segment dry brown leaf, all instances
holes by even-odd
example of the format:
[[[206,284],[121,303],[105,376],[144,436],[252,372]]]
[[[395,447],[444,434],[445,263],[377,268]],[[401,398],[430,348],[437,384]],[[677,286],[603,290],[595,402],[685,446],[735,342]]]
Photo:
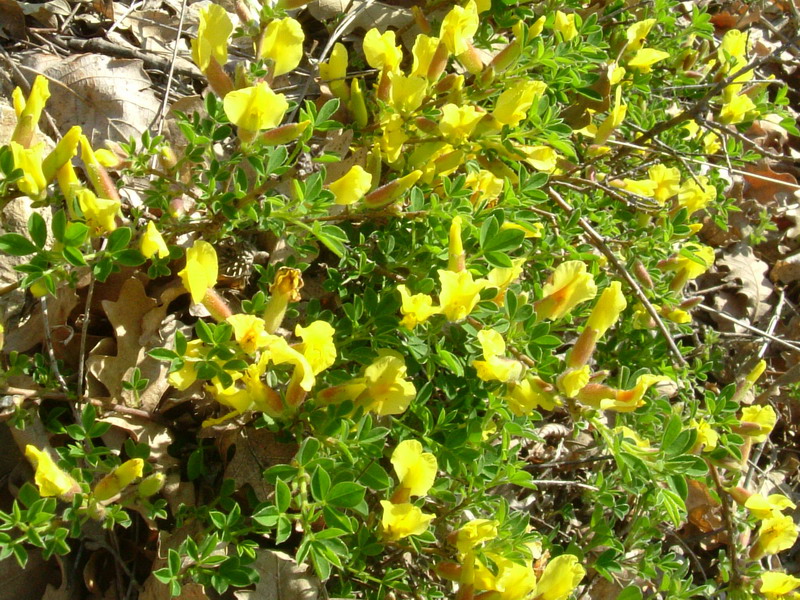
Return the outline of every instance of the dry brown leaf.
[[[774,171],[765,161],[760,161],[762,162],[746,167],[747,174],[743,176],[748,185],[745,191],[745,196],[754,198],[763,204],[767,204],[775,201],[776,194],[781,193],[793,193],[797,188],[797,179],[792,175],[788,173],[779,173]]]
[[[30,350],[44,341],[45,326],[41,306],[39,302],[32,316],[22,325],[5,332],[5,342],[3,350],[7,352],[13,351],[24,352]],[[73,309],[77,306],[79,299],[75,291],[67,283],[58,288],[56,298],[48,297],[47,304],[48,321],[51,333],[67,324],[68,318]],[[54,350],[58,358],[61,351],[62,345],[54,342]]]
[[[233,595],[237,600],[317,600],[320,596],[321,584],[306,565],[301,566],[290,556],[282,552],[270,550],[261,550],[257,553],[256,560],[250,565],[260,574],[260,579],[253,590],[236,590]]]
[[[58,582],[60,578],[59,570],[54,561],[45,561],[38,549],[29,548],[29,562],[23,570],[13,558],[0,561],[0,600],[17,600],[29,598],[49,598],[53,600],[68,600],[68,596],[49,595],[51,590],[57,590],[51,584]]]
[[[720,508],[719,504],[711,495],[708,486],[701,482],[687,478],[688,490],[686,502],[687,513],[689,522],[699,529],[701,532],[706,533],[719,529],[722,525],[722,519],[720,515]]]
[[[19,3],[15,0],[0,0],[0,34],[10,39],[15,40],[19,39],[24,40],[28,39],[24,13]]]
[[[225,430],[220,434],[208,429],[203,435],[214,435],[221,457],[227,457],[231,446],[235,447],[235,454],[226,467],[223,477],[234,479],[237,489],[250,484],[260,502],[266,500],[272,492],[272,486],[263,479],[263,473],[266,469],[275,465],[288,463],[295,456],[298,447],[295,443],[288,444],[277,441],[275,434],[266,429],[246,429],[238,427]]]
[[[115,356],[94,354],[87,359],[87,371],[104,385],[115,402],[122,403],[126,400],[132,405],[130,394],[123,391],[122,382],[128,379],[130,370],[137,366],[143,349],[139,341],[142,331],[142,320],[145,314],[156,305],[156,301],[146,295],[143,284],[137,278],[130,278],[123,284],[117,302],[103,301],[102,305],[114,330],[117,343]]]
[[[754,323],[771,310],[771,305],[766,301],[773,291],[773,287],[767,276],[770,267],[763,261],[756,257],[752,249],[748,244],[741,242],[726,249],[721,259],[717,262],[717,266],[723,273],[727,270],[724,281],[741,284],[741,289],[737,292],[746,302],[747,309],[746,316],[749,321]]]
[[[108,140],[126,143],[130,137],[138,138],[150,125],[159,110],[160,105],[152,89],[152,85],[139,60],[118,59],[98,54],[75,55],[64,59],[50,54],[36,54],[24,59],[25,66],[48,77],[50,81],[51,98],[48,103],[48,111],[62,132],[66,132],[72,125],[80,125],[95,147]]]
[[[787,284],[800,280],[800,253],[796,253],[783,260],[777,261],[772,269],[770,276],[773,281],[778,281]]]

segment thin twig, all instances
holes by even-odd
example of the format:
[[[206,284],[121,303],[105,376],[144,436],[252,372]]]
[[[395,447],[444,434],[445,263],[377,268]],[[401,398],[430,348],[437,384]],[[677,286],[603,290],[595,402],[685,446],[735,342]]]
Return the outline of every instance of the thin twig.
[[[531,480],[531,483],[535,485],[549,486],[558,486],[577,487],[593,491],[599,491],[598,487],[579,482],[566,480]]]
[[[741,588],[742,579],[739,564],[738,550],[736,544],[736,532],[731,509],[729,496],[725,490],[716,467],[708,461],[706,461],[720,499],[723,516],[728,535],[728,552],[731,565],[730,584],[736,589]]]
[[[745,73],[753,71],[774,60],[774,56],[779,56],[786,48],[800,40],[800,36],[796,36],[794,39],[785,41],[775,52],[756,58],[717,83],[701,98],[675,116],[665,121],[659,122],[637,139],[638,144],[642,145],[664,132],[684,122],[692,119],[701,114],[709,105],[711,101],[729,85],[735,82],[738,77]],[[616,152],[614,156],[610,157],[612,161],[617,161],[630,153],[631,149],[625,149]],[[585,168],[586,164],[574,169]]]
[[[748,488],[754,474],[756,466],[768,441],[768,438],[758,445],[753,455],[750,459],[748,470],[744,480],[743,487]],[[766,333],[773,334],[780,319],[785,301],[785,292],[781,288],[778,302],[773,315],[768,325]],[[762,359],[765,355],[771,340],[766,337],[763,342],[761,347],[757,355],[757,359]]]
[[[717,315],[725,320],[738,325],[776,343],[792,350],[800,352],[800,346],[799,346],[781,338],[777,337],[740,320],[730,316],[718,310],[703,304],[697,304],[698,307]]]
[[[47,304],[47,296],[43,296],[40,300],[41,304],[41,309],[44,329],[45,343],[53,375],[66,394],[69,390],[66,382],[61,374],[57,364],[57,360],[55,356],[53,343],[51,333]]]
[[[180,40],[183,30],[187,0],[182,0],[177,32],[175,42],[167,76],[167,80],[163,99],[158,111],[150,125],[150,129],[158,120],[158,125],[156,134],[160,135],[163,129],[164,117],[169,100],[169,94],[172,87]],[[157,160],[154,155],[153,160]]]
[[[88,286],[84,319],[82,326],[79,355],[77,391],[77,397],[79,403],[83,401],[85,366],[86,343],[87,344],[91,307],[96,279],[93,272],[90,275],[90,281]],[[103,238],[100,250],[101,254],[106,249],[107,243],[107,238]]]
[[[592,241],[594,246],[613,264],[619,273],[633,290],[635,294],[659,328],[676,360],[682,366],[688,365],[671,334],[658,313],[653,306],[638,283],[610,249],[603,238],[582,216],[577,221]],[[549,189],[547,194],[571,217],[574,213],[573,208],[553,189]]]
[[[116,404],[109,407],[108,402],[96,398],[86,399],[92,405],[105,410],[146,420],[161,424],[166,426],[170,426],[169,421],[165,419],[160,415],[141,409],[134,408]],[[15,395],[32,400],[45,400],[70,401],[72,400],[67,393],[12,387],[6,387],[2,389],[2,395]]]

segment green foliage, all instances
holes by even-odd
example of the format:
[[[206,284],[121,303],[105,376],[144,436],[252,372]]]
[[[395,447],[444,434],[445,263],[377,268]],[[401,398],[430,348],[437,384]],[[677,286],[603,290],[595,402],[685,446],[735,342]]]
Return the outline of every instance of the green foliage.
[[[734,208],[716,165],[739,168],[758,157],[738,139],[752,119],[772,112],[785,118],[786,91],[736,78],[751,57],[728,37],[715,41],[708,14],[696,6],[678,18],[673,0],[632,9],[618,2],[584,12],[494,0],[479,17],[473,2],[431,19],[445,41],[467,47],[436,68],[436,54],[414,49],[414,64],[431,63],[421,74],[390,64],[395,45],[370,31],[363,47],[370,74],[354,77],[355,54],[341,75],[331,55],[322,98],[291,105],[267,86],[283,56],[260,55],[231,80],[202,64],[213,89],[237,88],[224,98],[209,92],[202,113],[178,114],[181,143],[148,133],[121,146],[125,154],[110,170],[120,186],[146,181],[140,206],[126,206],[85,155],[86,183],[72,172],[71,155],[59,167],[58,185],[43,189],[36,201],[53,209],[50,223],[34,212],[25,232],[0,235],[0,252],[19,258],[20,285],[38,297],[57,295],[88,271],[98,287],[122,271],[150,280],[149,293],[182,285],[210,316],[198,317],[166,292],[159,299],[179,323],[173,339],[142,342],[147,359],[169,363],[168,379],[178,397],[190,388],[210,399],[173,427],[162,413],[143,413],[168,434],[183,484],[195,486],[206,501],[175,506],[156,496],[167,474],[143,442],[112,450],[101,439],[110,427],[92,402],[63,389],[82,410],[15,407],[15,427],[40,418],[50,432],[71,440],[37,463],[36,487],[26,483],[9,514],[0,512],[0,556],[26,563],[28,546],[63,555],[93,520],[110,530],[129,527],[135,509],[152,529],[178,535],[153,575],[175,596],[192,580],[221,593],[258,582],[256,559],[263,548],[283,548],[310,565],[333,596],[383,598],[410,594],[438,598],[484,591],[492,598],[556,600],[601,579],[620,583],[620,598],[691,598],[754,593],[761,567],[739,538],[759,520],[734,502],[752,444],[772,428],[746,420],[739,404],[759,375],[743,377],[716,394],[703,386],[719,370],[713,344],[694,348],[686,284],[713,265],[713,250],[695,241],[701,210],[721,225]],[[218,439],[238,431],[292,447],[292,452],[245,483],[224,476],[230,453]],[[700,512],[711,521],[722,504],[728,537],[717,553],[688,545],[681,532],[699,495],[710,498]],[[45,391],[63,386],[44,353],[29,358],[12,353],[3,359],[3,381],[23,373]],[[139,361],[120,384],[129,397],[111,399],[130,414],[142,416],[142,399],[155,383]],[[16,168],[10,146],[0,149],[0,193],[30,193],[34,167]],[[237,35],[259,37],[283,9],[264,8],[260,22],[245,23]],[[474,31],[446,33],[458,11],[475,11]],[[265,106],[242,116],[236,107],[245,93]],[[247,248],[270,243],[271,260],[256,262]],[[246,264],[216,266],[226,245]],[[475,48],[500,50],[494,59],[476,57]],[[643,65],[642,48],[665,54]],[[546,591],[555,578],[565,591],[558,597]],[[252,125],[255,116],[270,117],[279,125]]]

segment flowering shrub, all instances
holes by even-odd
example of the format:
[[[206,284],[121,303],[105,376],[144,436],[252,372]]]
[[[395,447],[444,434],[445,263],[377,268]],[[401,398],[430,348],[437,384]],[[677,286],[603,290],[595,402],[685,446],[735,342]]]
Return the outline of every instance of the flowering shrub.
[[[35,131],[49,94],[46,79],[37,78],[29,95],[14,93],[18,124],[1,157],[4,194],[24,194],[54,211],[50,224],[34,213],[27,232],[0,235],[0,250],[23,258],[20,285],[39,298],[55,297],[90,272],[94,287],[137,276],[153,297],[170,288],[160,319],[172,312],[178,328],[140,354],[168,363],[169,401],[151,406],[145,416],[177,434],[169,406],[185,400],[193,404],[172,453],[180,462],[180,480],[213,489],[206,506],[167,502],[166,470],[142,443],[111,450],[100,440],[109,428],[74,377],[62,390],[80,409],[71,423],[18,403],[15,426],[37,417],[74,441],[55,448],[26,447],[36,484],[24,486],[12,513],[0,513],[0,555],[26,562],[26,543],[62,555],[90,518],[111,529],[131,523],[129,511],[139,512],[154,531],[190,524],[194,533],[177,540],[153,575],[176,595],[190,581],[222,591],[258,580],[252,564],[261,548],[279,546],[310,565],[334,596],[559,600],[594,593],[601,582],[612,582],[619,597],[786,597],[800,580],[761,567],[760,559],[791,547],[797,536],[788,497],[755,495],[744,479],[751,448],[768,437],[777,419],[770,405],[739,407],[764,365],[719,391],[703,384],[718,368],[714,347],[693,344],[691,282],[712,267],[715,251],[697,240],[701,213],[723,225],[730,205],[717,164],[752,160],[737,130],[760,115],[781,114],[786,92],[752,80],[754,64],[741,31],[716,36],[701,8],[676,16],[677,2],[561,8],[470,0],[462,5],[416,13],[420,34],[406,47],[392,30],[371,29],[352,47],[332,38],[318,64],[319,96],[299,103],[280,92],[275,78],[295,72],[307,47],[302,25],[281,8],[267,8],[236,31],[253,39],[255,54],[230,68],[228,50],[235,28],[226,11],[214,3],[202,9],[191,56],[210,84],[203,114],[180,115],[181,142],[147,135],[111,150],[93,149],[79,128],[73,128],[46,157]],[[261,471],[272,492],[267,499],[221,474],[203,439],[237,431],[266,433],[292,446],[292,457]],[[269,262],[245,264],[245,277],[227,276],[219,247],[230,241],[269,247]],[[39,387],[58,387],[41,354],[33,362],[9,355],[4,376],[36,376]],[[135,399],[149,386],[136,364],[124,383]],[[117,189],[147,182],[140,204],[123,203]],[[111,404],[140,414],[134,402],[112,397]],[[347,140],[338,152],[324,149],[330,140]],[[80,146],[81,171],[72,164]]]

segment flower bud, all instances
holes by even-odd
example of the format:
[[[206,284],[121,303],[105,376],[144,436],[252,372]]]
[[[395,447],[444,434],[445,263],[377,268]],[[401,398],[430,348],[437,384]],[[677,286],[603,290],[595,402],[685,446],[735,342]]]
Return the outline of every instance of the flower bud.
[[[374,210],[385,208],[397,200],[407,191],[411,188],[422,175],[422,171],[415,170],[405,176],[392,181],[366,195],[364,199],[364,205],[368,208]]]
[[[297,123],[292,123],[283,125],[264,132],[259,138],[263,145],[268,146],[273,146],[285,144],[297,140],[301,136],[311,123],[310,119]]]
[[[137,495],[141,498],[148,498],[158,493],[163,488],[165,481],[165,476],[161,473],[153,473],[142,480],[139,484],[137,490]]]

